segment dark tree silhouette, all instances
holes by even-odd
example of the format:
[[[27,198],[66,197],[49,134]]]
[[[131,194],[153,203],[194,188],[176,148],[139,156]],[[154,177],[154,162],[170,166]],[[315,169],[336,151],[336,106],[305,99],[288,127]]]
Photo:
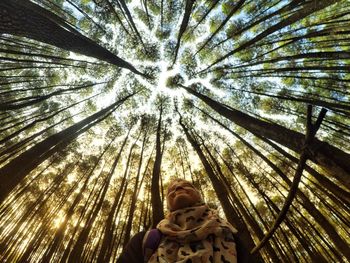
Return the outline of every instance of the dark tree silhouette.
[[[113,0],[1,0],[0,8],[0,262],[117,262],[119,255],[135,233],[156,227],[166,214],[166,190],[171,179],[180,177],[189,180],[199,189],[206,203],[237,228],[237,250],[249,252],[247,262],[349,262],[350,210],[350,124],[349,111],[350,55],[349,50],[350,6],[348,1],[332,0],[258,0],[254,1],[186,0],[145,0],[139,1]],[[321,107],[328,110],[322,121],[313,126],[313,118],[321,112]],[[305,143],[305,126],[318,129],[316,136],[313,131]],[[313,112],[305,110],[312,106]]]

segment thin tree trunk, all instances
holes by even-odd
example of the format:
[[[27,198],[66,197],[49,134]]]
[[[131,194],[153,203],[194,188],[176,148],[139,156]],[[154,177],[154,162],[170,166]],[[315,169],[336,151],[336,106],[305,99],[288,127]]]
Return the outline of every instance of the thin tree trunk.
[[[37,144],[14,159],[0,169],[0,202],[1,204],[6,197],[20,182],[23,178],[37,166],[55,152],[54,149],[62,144],[69,143],[87,129],[100,122],[107,117],[118,107],[125,101],[136,93],[127,96],[117,101],[109,106],[71,126],[49,137]],[[32,159],[34,155],[36,158]]]
[[[152,227],[155,228],[160,221],[164,218],[163,204],[161,200],[160,191],[160,187],[159,183],[161,174],[161,164],[162,160],[161,141],[161,130],[162,120],[163,108],[163,104],[161,104],[160,109],[157,128],[156,137],[156,153],[153,170],[152,175],[151,193],[152,193],[151,197],[152,209],[153,212],[152,217]]]
[[[101,188],[101,193],[97,197],[95,204],[92,209],[92,210],[87,218],[87,222],[84,227],[84,228],[78,237],[74,247],[69,256],[68,261],[75,262],[80,262],[84,251],[84,244],[86,244],[90,231],[91,233],[91,228],[96,218],[102,207],[108,189],[112,178],[114,174],[116,167],[119,161],[128,137],[128,134],[123,142],[117,155],[116,156],[108,174],[104,180],[103,185]]]
[[[212,5],[210,7],[197,23],[188,33],[188,34],[192,34],[195,29],[201,24],[209,14],[216,6],[220,1],[221,0],[210,0],[207,2],[212,2]]]
[[[175,50],[174,57],[173,61],[172,66],[176,63],[177,58],[181,40],[182,36],[185,32],[187,28],[190,18],[190,17],[195,0],[185,0],[185,12],[181,24],[178,35]]]
[[[132,195],[130,207],[129,212],[129,216],[125,231],[124,241],[124,245],[125,244],[129,243],[132,226],[132,222],[134,222],[135,221],[133,216],[135,212],[138,191],[140,178],[141,168],[143,159],[143,155],[147,138],[147,131],[145,131],[145,132],[142,144],[141,149],[139,160],[137,173],[135,179],[134,187]]]
[[[340,0],[325,0],[321,1],[313,1],[306,4],[297,12],[291,15],[274,25],[273,25],[250,40],[249,40],[233,50],[225,55],[221,57],[205,69],[203,71],[207,70],[216,64],[231,56],[236,53],[246,49],[262,39],[273,33],[306,17],[313,13],[323,9],[339,1]]]
[[[348,205],[350,206],[350,193],[333,182],[324,175],[321,174],[311,167],[307,165],[306,164],[305,170],[309,173],[324,187],[334,194],[344,202]],[[295,163],[297,163],[298,159],[287,152],[277,145],[271,141],[267,139],[262,136],[256,134],[254,135],[271,146],[283,155]]]
[[[293,10],[296,6],[302,2],[305,2],[305,0],[294,0],[292,1],[281,8],[257,20],[251,23],[247,23],[247,25],[232,34],[223,40],[218,43],[218,44],[214,46],[214,48],[224,43],[234,37],[238,37],[240,35],[244,32],[252,28],[257,25],[262,23],[274,17],[274,16],[281,15],[287,11],[289,11]]]
[[[301,199],[303,205],[308,212],[313,216],[315,220],[327,233],[332,240],[335,246],[341,251],[343,251],[344,255],[348,258],[350,255],[345,248],[348,247],[346,243],[338,233],[334,227],[320,211],[315,208],[315,207],[307,197],[304,193],[297,189],[297,194]],[[221,122],[215,121],[218,123],[224,128],[231,132],[235,136],[251,150],[267,163],[283,180],[285,182],[291,187],[292,183],[289,179],[275,164],[271,162],[268,158],[258,151],[240,136],[220,123]],[[208,114],[205,115],[209,116]],[[211,119],[215,120],[214,118]]]
[[[138,30],[130,12],[125,1],[123,0],[117,0],[121,5],[122,11],[123,9],[125,13],[131,25],[131,26],[134,30],[141,43],[143,47],[145,52],[147,52],[146,46],[145,45],[142,39],[142,37]]]
[[[232,8],[230,12],[225,19],[219,26],[211,36],[205,41],[194,55],[198,54],[218,33],[227,23],[231,18],[243,5],[246,1],[247,0],[239,0],[239,1],[237,4],[236,2],[233,8]]]
[[[223,173],[219,164],[216,159],[211,153],[204,143],[204,140],[200,137],[201,141],[204,148],[208,154],[221,178],[222,182],[221,182],[224,187],[229,195],[233,199],[232,201],[237,207],[242,216],[253,230],[259,239],[263,238],[264,234],[257,222],[255,220],[242,204],[240,198],[237,197],[235,193],[230,187],[225,175]],[[273,249],[269,243],[266,248],[266,250],[268,254],[274,262],[280,262],[276,253]]]
[[[101,234],[101,238],[103,236],[102,240],[102,244],[97,260],[97,262],[107,262],[110,255],[108,252],[111,251],[112,240],[113,234],[113,229],[112,224],[116,214],[118,204],[120,203],[120,198],[124,189],[124,187],[126,179],[126,174],[124,174],[121,184],[122,186],[119,190],[114,198],[114,200],[110,211],[106,220],[106,225],[105,223],[103,234]],[[131,127],[130,128],[121,146],[121,149],[123,149],[126,143],[130,133]]]

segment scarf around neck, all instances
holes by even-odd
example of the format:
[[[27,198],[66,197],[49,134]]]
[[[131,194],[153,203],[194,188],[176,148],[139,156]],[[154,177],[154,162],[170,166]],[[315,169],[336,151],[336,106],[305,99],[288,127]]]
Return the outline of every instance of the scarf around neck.
[[[196,206],[177,210],[170,213],[168,217],[160,222],[157,227],[162,232],[163,237],[157,250],[148,261],[150,263],[215,263],[236,263],[237,261],[235,242],[233,236],[237,231],[234,227],[225,220],[221,219],[214,210],[210,209],[206,204],[199,204]]]

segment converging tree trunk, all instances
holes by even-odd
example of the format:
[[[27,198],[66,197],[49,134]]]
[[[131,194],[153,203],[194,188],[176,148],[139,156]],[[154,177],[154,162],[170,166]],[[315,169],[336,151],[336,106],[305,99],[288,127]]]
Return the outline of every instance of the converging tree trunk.
[[[178,111],[180,118],[179,122],[185,134],[187,139],[190,143],[196,152],[199,157],[212,184],[218,198],[222,206],[228,221],[238,229],[240,237],[242,238],[244,249],[249,249],[254,247],[254,242],[251,236],[247,227],[239,215],[232,206],[228,198],[229,194],[226,189],[222,182],[218,179],[201,149],[200,146],[183,122],[182,117]],[[258,262],[262,261],[260,254],[255,256],[251,256],[249,262]]]
[[[83,132],[105,119],[109,115],[126,100],[135,94],[135,93],[126,96],[107,107],[73,125],[55,134],[36,144],[31,148],[24,152],[0,169],[0,204],[4,200],[9,193],[19,184],[22,179],[36,167],[56,152],[59,146],[70,144],[69,143]],[[34,155],[37,158],[33,158]]]
[[[138,164],[137,173],[134,179],[135,179],[133,191],[130,205],[129,214],[130,215],[126,226],[124,240],[124,244],[126,245],[129,241],[132,227],[132,223],[135,222],[135,221],[132,215],[134,215],[136,207],[136,203],[138,195],[140,176],[143,158],[144,151],[147,138],[147,131],[144,131],[144,137],[142,143],[140,155]]]
[[[99,45],[90,39],[84,36],[73,28],[61,18],[53,13],[28,0],[2,0],[0,3],[0,33],[5,33],[29,38],[59,47],[68,51],[76,52],[83,55],[90,56],[117,66],[128,69],[134,73],[142,75],[139,71],[135,69],[132,65]]]
[[[340,0],[325,0],[321,1],[314,1],[307,3],[297,12],[292,14],[281,21],[265,30],[251,39],[242,44],[230,52],[223,56],[218,59],[208,67],[205,70],[210,68],[220,62],[236,53],[241,51],[251,46],[262,39],[271,34],[286,27],[287,26],[292,24],[299,20],[303,19],[313,13],[323,9],[339,1]]]
[[[185,32],[189,22],[193,6],[195,2],[194,0],[186,0],[185,3],[185,11],[178,35],[175,50],[173,62],[172,66],[173,65],[176,63],[176,62],[180,45],[182,36]]]
[[[179,85],[191,94],[202,100],[216,112],[249,131],[260,135],[272,140],[283,145],[296,152],[300,153],[302,149],[304,138],[303,134],[286,128],[278,124],[261,120],[253,117],[247,114],[216,101],[198,92],[193,88],[189,88],[185,86]],[[328,172],[346,184],[346,185],[350,190],[350,155],[335,147],[319,140],[316,138],[310,146],[311,155],[310,160],[326,168]]]
[[[152,212],[153,210],[152,219],[152,227],[155,228],[158,223],[164,218],[163,204],[161,199],[160,188],[160,183],[159,185],[160,180],[161,170],[162,155],[161,146],[161,131],[162,123],[163,105],[161,102],[157,127],[156,136],[156,153],[153,170],[152,174],[151,185],[151,190],[152,196],[151,194]]]

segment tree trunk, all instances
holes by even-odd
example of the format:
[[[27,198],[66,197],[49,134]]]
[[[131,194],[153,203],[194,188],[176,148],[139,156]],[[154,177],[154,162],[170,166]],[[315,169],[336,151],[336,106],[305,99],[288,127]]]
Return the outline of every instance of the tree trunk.
[[[106,262],[109,255],[108,256],[108,251],[110,251],[111,247],[113,233],[112,226],[113,222],[113,218],[114,218],[116,213],[116,209],[120,201],[120,197],[123,190],[123,187],[121,187],[115,197],[110,211],[109,212],[104,229],[104,233],[100,235],[103,236],[102,240],[102,244],[98,257],[97,262]],[[128,139],[131,128],[130,128],[121,146],[119,147],[121,148],[120,153],[124,147]],[[121,185],[124,186],[126,178],[124,175]],[[118,158],[119,160],[120,156],[118,153]]]
[[[251,132],[265,137],[283,145],[296,152],[301,153],[304,140],[304,134],[286,128],[280,125],[255,118],[247,114],[215,101],[207,96],[200,93],[191,88],[180,85],[184,89],[195,96],[200,99],[218,113],[230,120],[239,126],[242,127]],[[333,175],[347,185],[350,190],[350,154],[317,139],[315,139],[309,148],[311,155],[309,159],[327,169]]]
[[[49,137],[38,143],[28,150],[24,152],[0,169],[0,202],[1,204],[6,197],[26,175],[55,152],[55,148],[57,148],[61,145],[69,143],[83,132],[104,119],[108,116],[127,99],[134,95],[134,93],[123,98],[94,114],[63,130]],[[33,158],[34,155],[37,158]]]
[[[226,24],[234,14],[237,11],[242,7],[246,0],[239,0],[239,2],[235,4],[235,5],[231,10],[230,12],[225,19],[215,31],[201,46],[195,54],[195,55],[197,54],[211,41],[219,32]]]
[[[224,174],[223,173],[219,164],[215,157],[211,154],[210,150],[205,146],[204,141],[201,137],[200,139],[202,140],[202,144],[204,148],[208,154],[221,178],[222,181],[220,182],[222,185],[226,190],[228,195],[233,199],[232,201],[237,207],[240,213],[248,224],[253,230],[258,238],[261,239],[265,236],[263,232],[258,224],[245,207],[241,202],[242,202],[240,198],[238,198],[234,191],[231,188]],[[276,253],[273,249],[269,243],[265,248],[268,254],[273,261],[274,262],[280,262]]]
[[[350,193],[333,182],[324,175],[321,174],[311,167],[307,165],[306,164],[305,170],[313,176],[324,188],[328,189],[331,193],[335,195],[339,198],[345,203],[349,206],[350,206]],[[298,159],[290,154],[274,143],[267,139],[259,135],[256,135],[257,137],[271,146],[279,152],[284,156],[296,163],[298,162]]]
[[[306,210],[313,216],[315,220],[326,232],[332,240],[335,246],[341,251],[343,251],[343,253],[346,258],[350,258],[350,253],[345,249],[347,246],[346,242],[342,238],[337,232],[335,228],[320,211],[316,209],[309,199],[300,189],[296,191],[298,197],[302,200],[302,203]],[[288,177],[273,163],[265,156],[257,150],[239,135],[220,123],[221,122],[215,121],[230,132],[240,140],[244,144],[251,150],[256,154],[263,160],[281,177],[283,181],[287,183],[289,187],[293,184]]]
[[[181,23],[181,24],[178,35],[175,50],[174,57],[173,61],[172,66],[176,63],[177,58],[181,40],[181,38],[184,33],[185,32],[189,22],[190,17],[195,0],[185,0],[185,11],[183,19]]]
[[[56,46],[63,49],[99,59],[114,65],[128,69],[134,73],[143,75],[130,64],[112,53],[81,34],[69,25],[62,19],[53,13],[28,0],[2,0],[0,4],[0,33],[4,33],[27,37],[35,40]]]
[[[220,1],[221,0],[211,0],[207,2],[212,2],[211,6],[210,7],[201,18],[193,28],[191,28],[191,29],[188,33],[188,34],[192,34],[195,29],[204,21],[209,14],[217,5]]]
[[[217,196],[222,206],[227,219],[233,226],[237,227],[239,234],[242,238],[243,245],[245,249],[250,251],[254,246],[254,242],[251,236],[247,227],[235,210],[232,206],[228,198],[229,194],[224,186],[220,180],[218,179],[204,155],[199,145],[190,133],[188,129],[182,122],[182,118],[179,112],[180,118],[180,125],[185,133],[188,140],[198,155],[206,171],[209,178],[212,183]],[[262,262],[262,259],[260,255],[250,255],[249,262]]]
[[[160,111],[158,121],[156,136],[156,153],[154,165],[152,175],[151,193],[152,193],[151,197],[152,209],[153,213],[152,218],[152,228],[155,228],[160,221],[164,218],[163,204],[161,200],[160,191],[160,185],[159,185],[161,170],[162,155],[161,146],[161,129],[163,109],[163,105],[160,106]]]
[[[218,59],[206,69],[210,68],[216,64],[231,56],[236,53],[241,51],[251,46],[262,39],[271,34],[277,31],[282,29],[287,26],[292,24],[299,20],[303,19],[313,13],[323,9],[339,1],[340,0],[325,0],[321,1],[312,1],[304,5],[304,7],[297,12],[291,15],[274,25],[273,25],[253,38],[253,39],[249,40],[230,52]]]
[[[130,207],[129,212],[129,216],[125,231],[124,242],[126,245],[129,241],[132,227],[132,223],[135,222],[133,215],[134,215],[135,211],[137,198],[138,196],[138,192],[140,177],[141,168],[143,159],[143,155],[147,138],[147,132],[145,132],[141,148],[141,151],[138,164],[138,168],[137,173],[135,179],[134,187],[132,195]]]

